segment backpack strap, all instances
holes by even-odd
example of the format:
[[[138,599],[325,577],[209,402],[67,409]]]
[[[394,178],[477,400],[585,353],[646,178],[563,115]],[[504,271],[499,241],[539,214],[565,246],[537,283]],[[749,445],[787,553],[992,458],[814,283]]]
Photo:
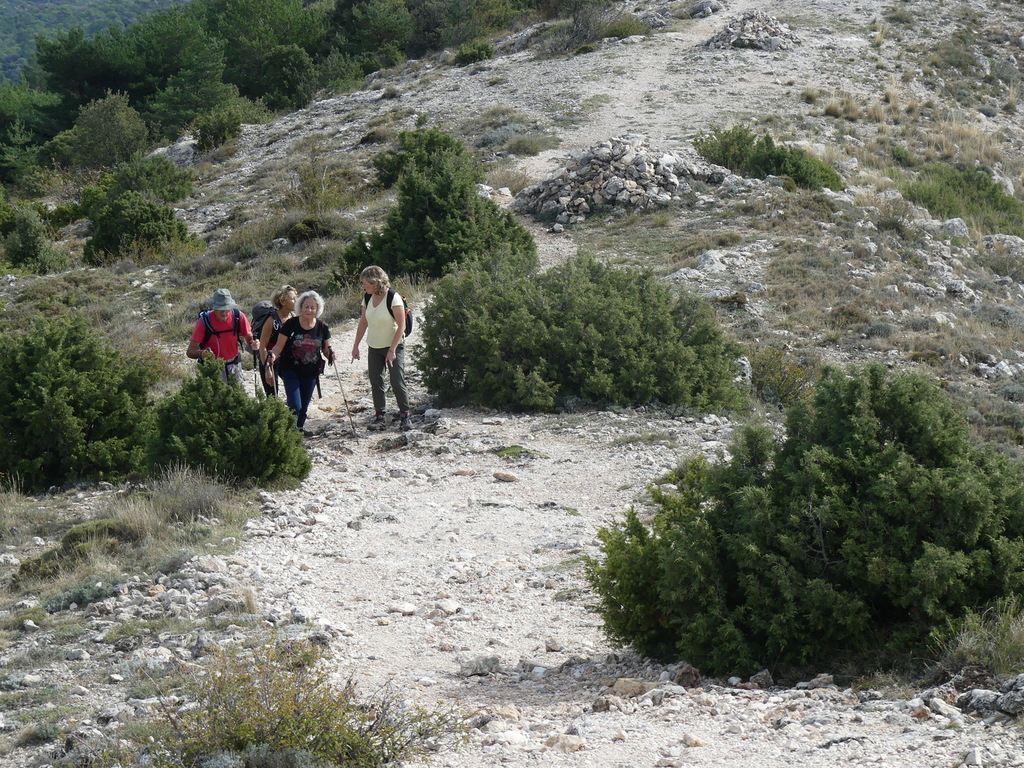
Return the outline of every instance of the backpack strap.
[[[389,312],[394,317],[392,307],[392,306],[396,292],[394,289],[389,289],[386,296],[386,305]],[[368,293],[364,293],[364,306],[368,307],[372,294]]]
[[[205,310],[199,313],[204,326],[204,336],[200,345],[200,349],[206,348],[209,341],[212,336],[228,332],[226,331],[218,331],[214,330],[210,316],[211,310]],[[233,334],[237,337],[240,331],[240,310],[236,308],[232,310],[233,316]]]

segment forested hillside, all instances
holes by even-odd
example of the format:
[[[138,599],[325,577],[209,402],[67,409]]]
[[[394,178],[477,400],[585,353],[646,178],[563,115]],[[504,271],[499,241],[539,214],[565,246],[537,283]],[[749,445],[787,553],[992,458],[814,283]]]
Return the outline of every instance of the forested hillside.
[[[376,0],[305,3],[301,0],[197,0],[149,15],[126,29],[112,27],[91,37],[81,25],[37,39],[37,64],[30,82],[0,82],[0,183],[19,185],[41,168],[97,169],[147,148],[164,139],[176,137],[186,126],[205,125],[206,141],[216,145],[234,133],[242,121],[252,122],[265,118],[268,110],[292,110],[306,105],[318,90],[354,88],[369,73],[446,47],[477,43],[466,55],[489,56],[485,35],[508,26],[524,14],[537,11],[537,0],[479,0],[471,3]],[[131,141],[103,141],[115,154],[82,150],[85,128],[75,124],[87,109],[113,98],[119,103],[103,106],[102,134],[131,135]],[[141,135],[130,122],[144,126]]]
[[[49,35],[78,25],[88,37],[111,27],[124,28],[145,15],[177,4],[182,0],[0,0],[0,18],[4,19],[0,27],[0,78],[17,79],[35,49],[34,39],[39,34]]]

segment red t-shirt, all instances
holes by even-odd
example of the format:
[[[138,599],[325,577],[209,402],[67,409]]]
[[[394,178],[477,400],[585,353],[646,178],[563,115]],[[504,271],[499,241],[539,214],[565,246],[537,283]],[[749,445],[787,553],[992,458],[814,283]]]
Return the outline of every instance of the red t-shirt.
[[[239,327],[237,335],[233,333],[234,323],[233,313],[229,310],[227,322],[219,322],[214,311],[209,311],[209,319],[216,334],[211,334],[206,343],[205,348],[211,349],[217,358],[230,361],[239,356],[239,345],[238,336],[246,337],[251,335],[251,326],[244,312],[239,312]],[[207,332],[203,320],[199,317],[189,340],[201,344]]]

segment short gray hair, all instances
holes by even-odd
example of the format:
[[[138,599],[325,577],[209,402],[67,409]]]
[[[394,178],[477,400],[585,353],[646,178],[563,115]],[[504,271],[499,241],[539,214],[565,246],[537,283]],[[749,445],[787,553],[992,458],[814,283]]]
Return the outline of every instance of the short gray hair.
[[[298,297],[296,305],[300,315],[301,313],[301,308],[306,299],[312,298],[316,301],[318,309],[317,312],[317,318],[322,316],[325,307],[323,298],[315,291],[310,290],[303,293]]]

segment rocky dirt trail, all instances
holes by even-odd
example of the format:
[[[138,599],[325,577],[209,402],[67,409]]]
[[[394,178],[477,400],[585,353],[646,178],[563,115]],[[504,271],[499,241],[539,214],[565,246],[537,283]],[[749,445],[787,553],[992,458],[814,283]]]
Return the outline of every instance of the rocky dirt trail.
[[[415,432],[351,435],[336,379],[327,378],[324,398],[311,409],[313,473],[299,490],[264,495],[265,517],[254,521],[239,557],[251,567],[264,602],[329,631],[337,679],[354,679],[365,691],[389,684],[411,703],[450,707],[473,724],[468,745],[432,756],[429,764],[460,768],[503,765],[594,766],[897,766],[1024,765],[1021,734],[1004,716],[974,717],[953,706],[954,690],[948,686],[898,700],[840,688],[826,674],[795,687],[754,690],[729,684],[690,687],[684,669],[647,662],[608,645],[583,576],[582,557],[598,555],[597,530],[644,500],[644,489],[685,456],[719,454],[733,431],[725,417],[673,418],[640,410],[536,417],[447,409],[417,416]],[[421,68],[418,85],[399,75],[373,86],[398,85],[401,106],[449,125],[497,105],[510,105],[548,125],[554,115],[561,145],[517,166],[538,180],[564,165],[566,154],[624,134],[643,134],[655,148],[683,150],[698,132],[739,119],[807,111],[799,102],[802,89],[881,91],[880,76],[864,59],[874,7],[819,0],[735,1],[722,12],[644,41],[625,41],[565,60],[543,60],[524,52],[501,57],[474,68]],[[276,128],[274,141],[297,141],[312,131],[354,144],[379,97],[379,89],[321,102]],[[784,18],[801,40],[784,51],[718,50],[701,47],[731,17],[752,9]],[[370,409],[361,363],[339,366],[360,431]],[[549,267],[575,250],[570,238],[535,227],[542,264]],[[244,145],[238,170],[221,182],[238,184],[247,172]],[[348,350],[352,329],[337,329],[336,348]],[[265,138],[248,136],[254,158]],[[414,386],[414,402],[427,402]]]
[[[388,686],[410,703],[451,709],[473,725],[467,745],[430,756],[427,764],[452,768],[509,765],[570,766],[835,766],[851,764],[898,766],[1023,765],[1024,751],[1018,730],[1003,717],[983,721],[947,704],[953,688],[936,689],[905,700],[885,700],[878,693],[842,690],[826,675],[797,687],[749,690],[731,685],[694,686],[679,669],[644,661],[607,644],[583,575],[581,558],[598,554],[596,531],[644,499],[644,490],[684,456],[717,454],[728,442],[733,427],[723,417],[671,418],[637,411],[548,416],[514,416],[459,409],[426,412],[411,433],[362,431],[370,405],[362,365],[341,363],[338,371],[361,433],[353,439],[336,378],[324,379],[324,398],[311,408],[309,445],[316,464],[310,478],[294,491],[263,494],[266,516],[250,522],[248,539],[237,554],[259,584],[259,601],[272,611],[327,630],[337,680],[354,680],[366,693]],[[342,328],[334,340],[338,349],[349,349],[353,331]]]

